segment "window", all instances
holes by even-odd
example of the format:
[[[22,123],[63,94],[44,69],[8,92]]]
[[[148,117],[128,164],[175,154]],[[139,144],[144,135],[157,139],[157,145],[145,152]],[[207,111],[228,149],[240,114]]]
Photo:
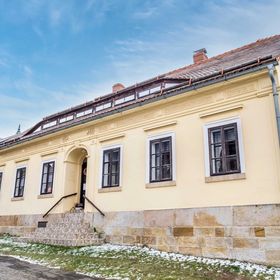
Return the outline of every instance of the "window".
[[[2,180],[3,176],[3,172],[0,172],[0,189],[1,191]]]
[[[103,159],[102,178],[102,188],[111,187],[118,187],[120,184],[120,147],[109,149],[103,151]]]
[[[15,188],[14,193],[14,197],[23,197],[25,183],[26,171],[26,167],[21,167],[23,168],[18,168],[16,174]]]
[[[55,162],[53,161],[49,162],[47,162],[43,164],[42,172],[41,189],[40,193],[41,195],[46,194],[51,194],[53,189],[54,171],[55,166]]]
[[[64,123],[74,119],[74,116],[73,115],[69,115],[65,117],[64,117],[60,119],[59,118],[59,123]]]
[[[150,176],[150,183],[154,182],[167,181],[171,181],[172,179],[172,137],[170,136],[162,138],[158,139],[152,140],[150,142],[150,155],[149,160],[150,164],[150,168],[149,172]]]
[[[238,136],[237,125],[238,124],[234,123],[208,128],[209,153],[210,169],[210,176],[222,175],[241,172],[238,142]]]

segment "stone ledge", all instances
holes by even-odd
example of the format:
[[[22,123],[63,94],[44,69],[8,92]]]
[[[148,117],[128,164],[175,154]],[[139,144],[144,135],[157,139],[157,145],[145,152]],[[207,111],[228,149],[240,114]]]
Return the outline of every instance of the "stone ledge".
[[[122,187],[106,187],[108,188],[104,188],[98,189],[98,193],[103,193],[114,192],[118,192],[122,191]]]
[[[54,194],[40,194],[42,195],[38,195],[37,198],[38,199],[51,198],[55,197],[52,195]]]
[[[206,183],[219,182],[228,181],[237,180],[246,179],[246,174],[244,173],[237,173],[233,174],[221,175],[215,176],[205,177],[205,181]]]
[[[148,183],[144,186],[148,189],[156,188],[167,187],[175,187],[176,185],[176,181],[164,181],[162,182]]]
[[[11,201],[20,201],[24,200],[24,197],[13,197],[12,196]]]

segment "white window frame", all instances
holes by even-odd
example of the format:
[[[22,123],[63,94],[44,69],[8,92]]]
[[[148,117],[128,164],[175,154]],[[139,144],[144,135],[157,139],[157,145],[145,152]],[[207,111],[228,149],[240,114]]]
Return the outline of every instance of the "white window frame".
[[[24,189],[23,196],[19,198],[21,198],[23,199],[25,195],[27,183],[28,168],[27,164],[23,164],[25,165],[17,165],[16,168],[14,176],[13,184],[12,188],[12,192],[11,197],[14,198],[18,198],[14,196],[15,189],[15,185],[17,176],[17,170],[22,168],[26,168],[25,178]]]
[[[122,180],[123,162],[123,145],[121,144],[116,144],[114,145],[103,146],[101,149],[100,160],[99,183],[99,189],[105,189],[112,188],[110,187],[103,188],[102,186],[103,168],[103,164],[104,152],[108,150],[113,149],[120,148],[120,167],[119,182],[119,186],[112,186],[113,189],[118,187],[118,188],[122,187]]]
[[[210,154],[209,148],[208,133],[208,129],[211,128],[226,125],[235,123],[237,127],[238,143],[239,154],[240,166],[240,173],[245,173],[245,158],[244,154],[243,137],[241,123],[241,121],[239,117],[234,117],[232,118],[215,121],[205,124],[203,128],[204,140],[204,149],[205,155],[204,159],[205,163],[205,176],[208,177],[214,177],[210,175],[210,169],[209,152]],[[218,174],[214,176],[226,176],[228,175],[218,175]]]
[[[175,132],[164,132],[166,133],[162,133],[154,135],[148,136],[146,143],[146,184],[155,184],[162,183],[160,182],[150,182],[150,142],[154,140],[160,139],[162,138],[171,137],[172,145],[172,181],[176,181],[176,141]],[[166,182],[167,181],[162,181],[162,182]]]
[[[56,170],[57,166],[56,159],[46,159],[48,160],[43,160],[41,161],[41,165],[39,181],[39,188],[38,192],[40,196],[49,195],[51,194],[41,194],[41,189],[42,177],[43,167],[45,163],[54,162],[55,164],[53,178],[52,194],[51,192],[52,196],[54,193],[55,184],[56,178]]]

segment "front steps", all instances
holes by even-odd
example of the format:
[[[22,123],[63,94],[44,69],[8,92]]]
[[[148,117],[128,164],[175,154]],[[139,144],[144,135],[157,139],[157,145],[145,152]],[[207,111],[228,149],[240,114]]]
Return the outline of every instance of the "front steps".
[[[79,246],[96,245],[100,245],[104,243],[104,237],[102,237],[100,233],[95,232],[93,227],[89,223],[85,221],[84,212],[77,212],[73,213],[66,213],[62,215],[58,216],[53,216],[49,219],[46,228],[37,228],[34,232],[23,234],[23,237],[14,238],[15,241],[22,242],[42,243],[47,244],[53,245],[68,246]]]

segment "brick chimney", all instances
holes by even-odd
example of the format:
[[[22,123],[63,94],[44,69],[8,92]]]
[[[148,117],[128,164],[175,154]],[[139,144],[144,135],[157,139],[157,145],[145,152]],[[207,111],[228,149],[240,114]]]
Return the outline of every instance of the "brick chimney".
[[[201,62],[208,59],[207,54],[207,52],[205,48],[201,48],[203,49],[200,49],[196,51],[194,51],[193,60],[194,64]]]
[[[112,92],[115,93],[124,89],[126,87],[124,85],[120,83],[117,83],[113,85],[112,88]]]

